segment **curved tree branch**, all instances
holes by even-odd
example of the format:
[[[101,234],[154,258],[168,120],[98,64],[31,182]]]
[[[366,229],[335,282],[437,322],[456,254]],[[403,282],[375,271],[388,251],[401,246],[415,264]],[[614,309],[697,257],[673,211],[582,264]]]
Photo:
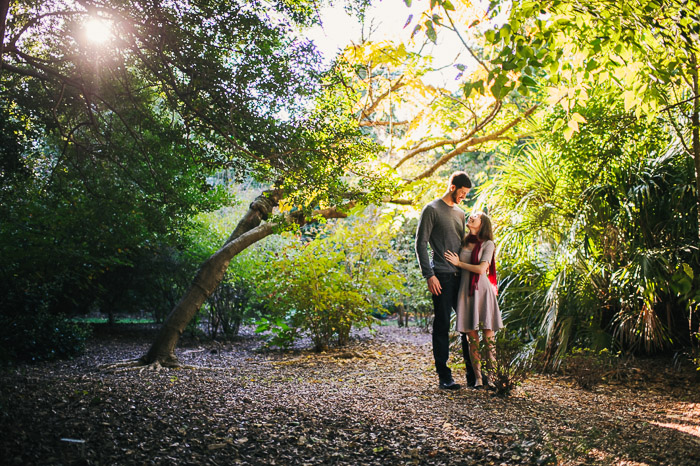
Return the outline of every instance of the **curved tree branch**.
[[[466,42],[458,30],[451,17],[449,14],[448,10],[444,9],[445,13],[452,27],[451,29],[455,32],[462,43],[476,61],[489,73],[491,72],[487,65],[479,58],[473,50]]]
[[[401,75],[395,83],[391,85],[387,90],[370,103],[370,105],[361,111],[360,120],[365,119],[369,119],[369,116],[375,111],[377,107],[385,98],[398,89],[403,86],[402,81],[406,75]]]
[[[467,151],[470,147],[487,142],[496,140],[521,121],[529,116],[537,109],[539,105],[534,105],[528,109],[525,113],[514,119],[506,125],[497,131],[486,136],[471,138],[440,158],[437,162],[416,177],[413,181],[424,179],[429,177],[438,169],[454,157]]]
[[[462,137],[457,139],[450,139],[442,140],[428,146],[419,147],[408,152],[393,168],[397,169],[404,163],[417,155],[448,145],[457,145],[465,142],[475,134],[495,119],[502,106],[501,100],[496,102],[490,113],[481,122],[476,124],[474,128],[469,133]]]

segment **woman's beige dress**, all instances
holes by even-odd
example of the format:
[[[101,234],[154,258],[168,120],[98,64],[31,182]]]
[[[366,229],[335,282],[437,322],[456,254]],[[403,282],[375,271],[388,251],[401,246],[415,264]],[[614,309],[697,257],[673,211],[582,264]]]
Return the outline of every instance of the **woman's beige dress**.
[[[456,325],[457,331],[463,333],[475,330],[488,329],[495,331],[500,330],[503,326],[501,314],[497,300],[496,291],[490,282],[486,273],[480,274],[478,284],[473,296],[468,296],[471,272],[462,269],[461,280],[458,297]],[[479,254],[479,262],[485,261],[490,264],[493,259],[495,248],[493,241],[485,241],[481,246]],[[462,248],[459,255],[459,261],[471,264],[471,249]]]

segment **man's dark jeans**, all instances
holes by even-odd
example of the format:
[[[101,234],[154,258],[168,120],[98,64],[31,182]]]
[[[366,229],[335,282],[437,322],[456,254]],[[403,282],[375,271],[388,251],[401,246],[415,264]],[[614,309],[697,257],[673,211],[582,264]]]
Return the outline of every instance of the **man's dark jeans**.
[[[446,274],[440,273],[435,273],[443,290],[439,296],[432,295],[434,307],[433,334],[432,333],[433,352],[436,368],[440,381],[450,381],[452,378],[451,369],[446,365],[449,357],[449,341],[450,321],[451,313],[456,307],[460,281],[460,272]],[[475,378],[471,364],[468,347],[464,349],[465,340],[463,340],[463,353],[467,370],[467,381],[469,385],[474,385]]]

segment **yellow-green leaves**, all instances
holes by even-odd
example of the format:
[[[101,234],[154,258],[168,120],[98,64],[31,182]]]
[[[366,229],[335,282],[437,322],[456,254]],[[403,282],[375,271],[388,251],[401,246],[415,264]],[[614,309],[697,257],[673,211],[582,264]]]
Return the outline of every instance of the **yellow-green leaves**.
[[[579,123],[587,123],[584,117],[578,113],[573,113],[570,120],[567,123],[567,127],[564,129],[563,134],[566,140],[570,140],[574,132],[579,132]]]
[[[636,104],[637,103],[636,94],[633,90],[628,90],[624,92],[623,91],[624,107],[626,112],[631,110]]]
[[[434,43],[435,43],[437,39],[437,35],[433,25],[433,21],[432,20],[428,20],[425,24],[426,28],[426,34],[430,40]]]
[[[529,1],[511,3],[497,0],[491,2],[492,18],[501,6],[511,7],[509,18],[499,29],[485,32],[484,36],[487,42],[501,48],[502,68],[505,72],[522,70],[517,61],[519,57],[529,57],[528,66],[542,69],[548,73],[542,78],[562,89],[557,96],[550,95],[549,104],[561,103],[568,112],[575,105],[585,105],[592,86],[616,86],[623,97],[625,111],[634,112],[636,116],[649,115],[678,101],[688,87],[692,48],[687,39],[698,41],[700,18],[696,2],[664,4],[663,10],[655,4],[650,10],[649,2],[623,2],[613,9],[607,1],[589,0],[584,3],[573,0],[562,0],[544,3]],[[515,50],[515,56],[507,59],[502,54],[508,50]],[[567,136],[576,133],[576,127],[567,125]],[[529,56],[528,47],[536,51],[535,58]],[[533,87],[523,78],[522,85]]]
[[[556,120],[552,128],[552,132],[554,133],[563,129],[562,133],[566,141],[570,140],[575,132],[579,132],[579,124],[583,124],[587,122],[583,116],[577,112],[574,112],[570,117],[568,121],[564,118],[560,118]]]

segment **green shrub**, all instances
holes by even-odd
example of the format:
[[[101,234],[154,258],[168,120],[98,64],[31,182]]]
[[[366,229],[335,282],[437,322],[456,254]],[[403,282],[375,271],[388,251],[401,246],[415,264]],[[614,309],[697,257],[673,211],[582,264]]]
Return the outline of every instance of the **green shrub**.
[[[482,368],[482,373],[487,375],[490,384],[494,387],[497,394],[503,396],[507,396],[526,379],[533,369],[535,352],[534,345],[528,345],[514,332],[504,329],[496,333],[494,340],[489,342],[481,340],[479,349],[481,354]],[[487,367],[488,356],[490,345],[495,345],[495,361],[491,368]]]
[[[564,359],[563,367],[564,373],[572,378],[576,385],[584,389],[589,389],[596,385],[601,383],[606,375],[616,373],[615,369],[618,365],[618,358],[606,349],[597,352],[594,350],[586,348],[575,348]]]
[[[248,300],[248,296],[245,289],[238,287],[235,283],[225,282],[221,283],[209,298],[206,308],[208,326],[209,334],[212,339],[216,339],[220,332],[226,337],[230,338],[237,336],[242,322],[245,308]]]
[[[24,314],[16,316],[0,316],[0,363],[7,365],[17,362],[31,362],[48,361],[58,359],[71,358],[80,354],[84,351],[86,342],[90,334],[90,330],[88,326],[73,322],[63,316],[54,316],[42,311],[36,314]]]
[[[237,256],[231,262],[223,280],[208,300],[207,317],[210,337],[216,339],[220,331],[227,339],[237,336],[244,320],[253,319],[256,313],[254,299],[255,289],[255,274],[261,265],[257,254],[245,253]]]
[[[290,348],[301,336],[298,328],[290,326],[285,319],[279,318],[273,321],[263,317],[256,324],[255,333],[262,334],[268,347],[272,346],[284,349]]]
[[[326,228],[318,238],[310,241],[295,241],[277,253],[260,274],[257,281],[259,298],[272,313],[266,317],[275,323],[281,319],[292,328],[305,332],[311,337],[316,351],[326,350],[333,343],[341,346],[348,343],[352,327],[370,327],[374,320],[372,313],[381,306],[386,296],[391,292],[398,294],[402,288],[402,278],[394,269],[395,261],[388,244],[388,237],[377,233],[382,227],[366,219],[350,225],[337,225],[333,228]]]

